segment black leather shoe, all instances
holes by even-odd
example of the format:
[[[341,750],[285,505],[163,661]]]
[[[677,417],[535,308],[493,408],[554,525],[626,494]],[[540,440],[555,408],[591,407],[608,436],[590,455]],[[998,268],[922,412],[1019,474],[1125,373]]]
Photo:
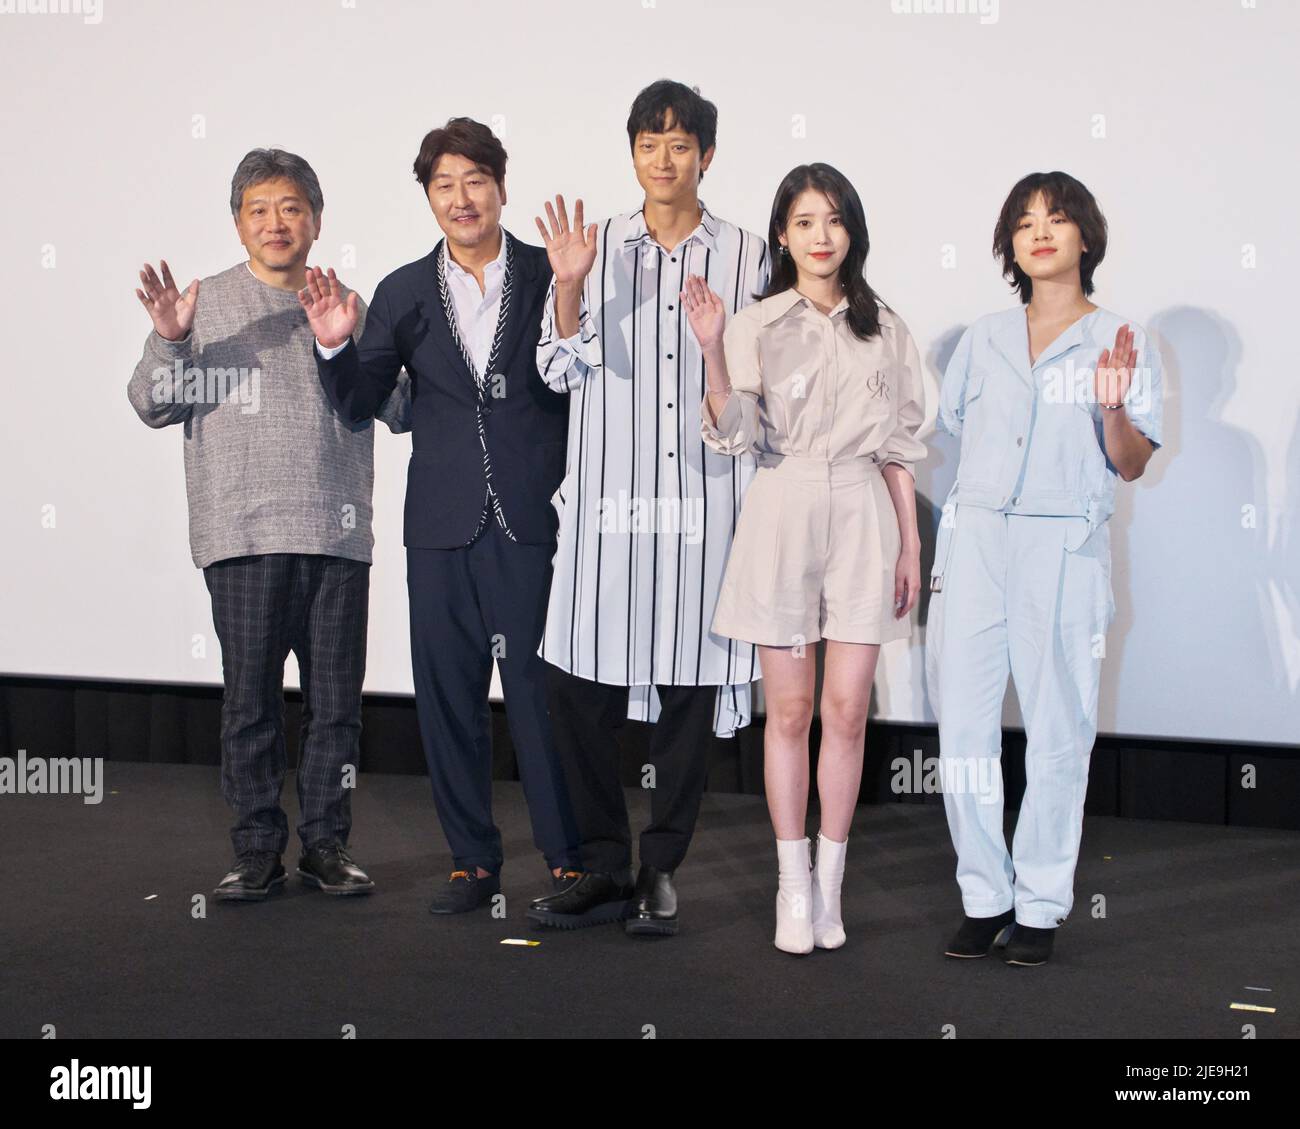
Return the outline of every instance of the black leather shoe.
[[[632,904],[624,928],[627,935],[663,936],[676,934],[678,927],[677,896],[671,879],[672,872],[659,870],[643,863],[638,872]]]
[[[435,895],[429,906],[429,912],[435,914],[454,914],[472,911],[500,892],[500,874],[479,878],[475,868],[470,870],[457,870],[452,872],[446,886]]]
[[[374,884],[360,867],[354,862],[345,846],[335,840],[323,840],[311,845],[299,858],[297,872],[304,882],[316,886],[326,893],[336,895],[368,894],[374,888]]]
[[[1003,959],[1008,965],[1028,967],[1042,965],[1048,961],[1052,951],[1055,929],[1030,927],[1017,922],[1005,950]]]
[[[1009,910],[997,916],[976,918],[966,916],[961,926],[945,950],[945,956],[956,958],[977,958],[986,956],[996,944],[999,938],[1007,932],[1014,923],[1014,910]]]
[[[251,850],[240,853],[231,869],[223,878],[213,892],[214,900],[261,900],[285,883],[286,875],[279,853],[271,850]]]
[[[630,882],[607,873],[587,872],[560,891],[532,901],[526,915],[532,921],[544,927],[575,929],[624,919],[629,909],[633,888]]]
[[[553,888],[554,892],[562,891],[582,877],[582,871],[577,868],[561,868],[561,874],[553,876]]]

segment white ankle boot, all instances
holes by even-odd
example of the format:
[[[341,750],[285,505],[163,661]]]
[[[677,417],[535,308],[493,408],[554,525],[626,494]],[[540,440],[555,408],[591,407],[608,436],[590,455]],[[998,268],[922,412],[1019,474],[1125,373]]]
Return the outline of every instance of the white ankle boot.
[[[795,840],[777,840],[779,885],[776,901],[776,920],[775,946],[785,952],[804,954],[811,952],[814,946],[812,915],[813,886],[810,859],[810,844],[807,838]]]
[[[846,938],[841,916],[841,891],[847,842],[834,842],[819,833],[815,869],[812,874],[812,926],[815,945],[820,948],[833,949],[843,946]]]

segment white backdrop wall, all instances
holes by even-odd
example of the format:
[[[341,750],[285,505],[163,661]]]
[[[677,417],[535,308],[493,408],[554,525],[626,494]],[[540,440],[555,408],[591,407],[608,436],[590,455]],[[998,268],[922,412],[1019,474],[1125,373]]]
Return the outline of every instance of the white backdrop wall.
[[[826,160],[849,175],[866,203],[873,244],[867,275],[918,338],[934,385],[961,330],[980,314],[1015,304],[989,253],[993,222],[1008,188],[1027,171],[1065,168],[1099,196],[1112,233],[1093,299],[1154,331],[1167,368],[1166,443],[1140,482],[1122,488],[1112,527],[1117,614],[1104,667],[1102,732],[1294,743],[1300,730],[1300,378],[1285,335],[1296,316],[1295,61],[1300,5],[1280,0],[1002,0],[995,4],[885,0],[723,3],[697,0],[499,0],[488,6],[391,0],[102,0],[102,4],[0,0],[4,356],[0,672],[181,683],[221,682],[206,586],[189,559],[180,428],[148,431],[129,408],[124,389],[150,326],[133,293],[140,263],[166,257],[183,285],[243,260],[227,205],[231,173],[247,149],[275,145],[306,156],[321,178],[327,207],[316,255],[368,298],[385,273],[428,252],[439,233],[410,168],[422,135],[454,114],[491,123],[510,153],[504,224],[522,239],[540,243],[532,218],[555,192],[584,197],[589,220],[640,205],[624,127],[635,92],[660,76],[696,84],[721,110],[717,154],[700,191],[711,210],[763,234],[777,181],[794,164]],[[375,535],[367,690],[411,692],[401,508],[409,438],[376,432]],[[921,684],[923,627],[912,640],[885,648],[876,695],[881,718],[931,721]],[[929,523],[955,475],[955,444],[938,435],[917,482]]]

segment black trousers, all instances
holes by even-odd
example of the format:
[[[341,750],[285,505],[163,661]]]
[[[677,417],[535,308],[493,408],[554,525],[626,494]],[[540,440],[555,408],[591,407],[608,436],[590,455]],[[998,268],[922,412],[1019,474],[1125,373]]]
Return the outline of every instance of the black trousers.
[[[613,873],[631,867],[631,833],[620,775],[615,730],[625,724],[629,688],[588,681],[546,663],[551,695],[552,720],[581,837],[582,868]],[[717,686],[656,686],[662,708],[649,745],[649,763],[653,768],[650,823],[640,834],[640,863],[674,872],[687,855],[706,782]]]
[[[500,673],[507,718],[536,845],[551,868],[578,865],[578,834],[551,729],[543,661],[538,655],[550,585],[554,544],[525,544],[511,541],[492,519],[470,546],[453,549],[407,549],[413,676],[421,736],[437,811],[457,870],[477,866],[498,873],[504,860],[500,833],[493,820],[491,805],[492,745],[489,697],[493,659]]]
[[[365,666],[370,564],[338,557],[306,554],[267,554],[216,561],[203,570],[212,601],[214,625],[222,650],[224,692],[221,717],[222,793],[237,818],[230,835],[236,854],[248,849],[285,851],[289,842],[287,818],[279,803],[286,767],[283,709],[283,669],[290,649],[297,657],[304,697],[297,783],[300,812],[298,835],[305,847],[324,838],[347,843],[351,825],[351,792],[359,766],[362,686]]]

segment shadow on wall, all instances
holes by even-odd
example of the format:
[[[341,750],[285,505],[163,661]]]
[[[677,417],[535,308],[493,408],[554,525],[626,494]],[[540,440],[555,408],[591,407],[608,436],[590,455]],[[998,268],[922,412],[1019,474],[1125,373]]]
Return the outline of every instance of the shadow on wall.
[[[1101,731],[1134,731],[1134,719],[1147,718],[1168,732],[1212,737],[1217,729],[1249,732],[1252,721],[1276,733],[1295,688],[1285,689],[1286,655],[1295,668],[1294,580],[1290,587],[1292,617],[1289,625],[1272,610],[1285,603],[1284,534],[1269,495],[1266,456],[1258,440],[1223,418],[1224,408],[1236,391],[1244,354],[1235,328],[1210,310],[1176,306],[1155,316],[1149,328],[1159,343],[1164,364],[1164,444],[1138,483],[1120,484],[1112,527],[1113,574],[1117,613],[1102,674],[1100,721]],[[1118,722],[1125,695],[1151,695],[1141,710],[1128,709],[1129,725]]]
[[[1278,625],[1280,652],[1278,657],[1285,679],[1283,699],[1292,730],[1292,739],[1300,742],[1300,407],[1298,407],[1286,458],[1284,484],[1287,496],[1282,512],[1282,522],[1270,554],[1269,579],[1269,596]]]

